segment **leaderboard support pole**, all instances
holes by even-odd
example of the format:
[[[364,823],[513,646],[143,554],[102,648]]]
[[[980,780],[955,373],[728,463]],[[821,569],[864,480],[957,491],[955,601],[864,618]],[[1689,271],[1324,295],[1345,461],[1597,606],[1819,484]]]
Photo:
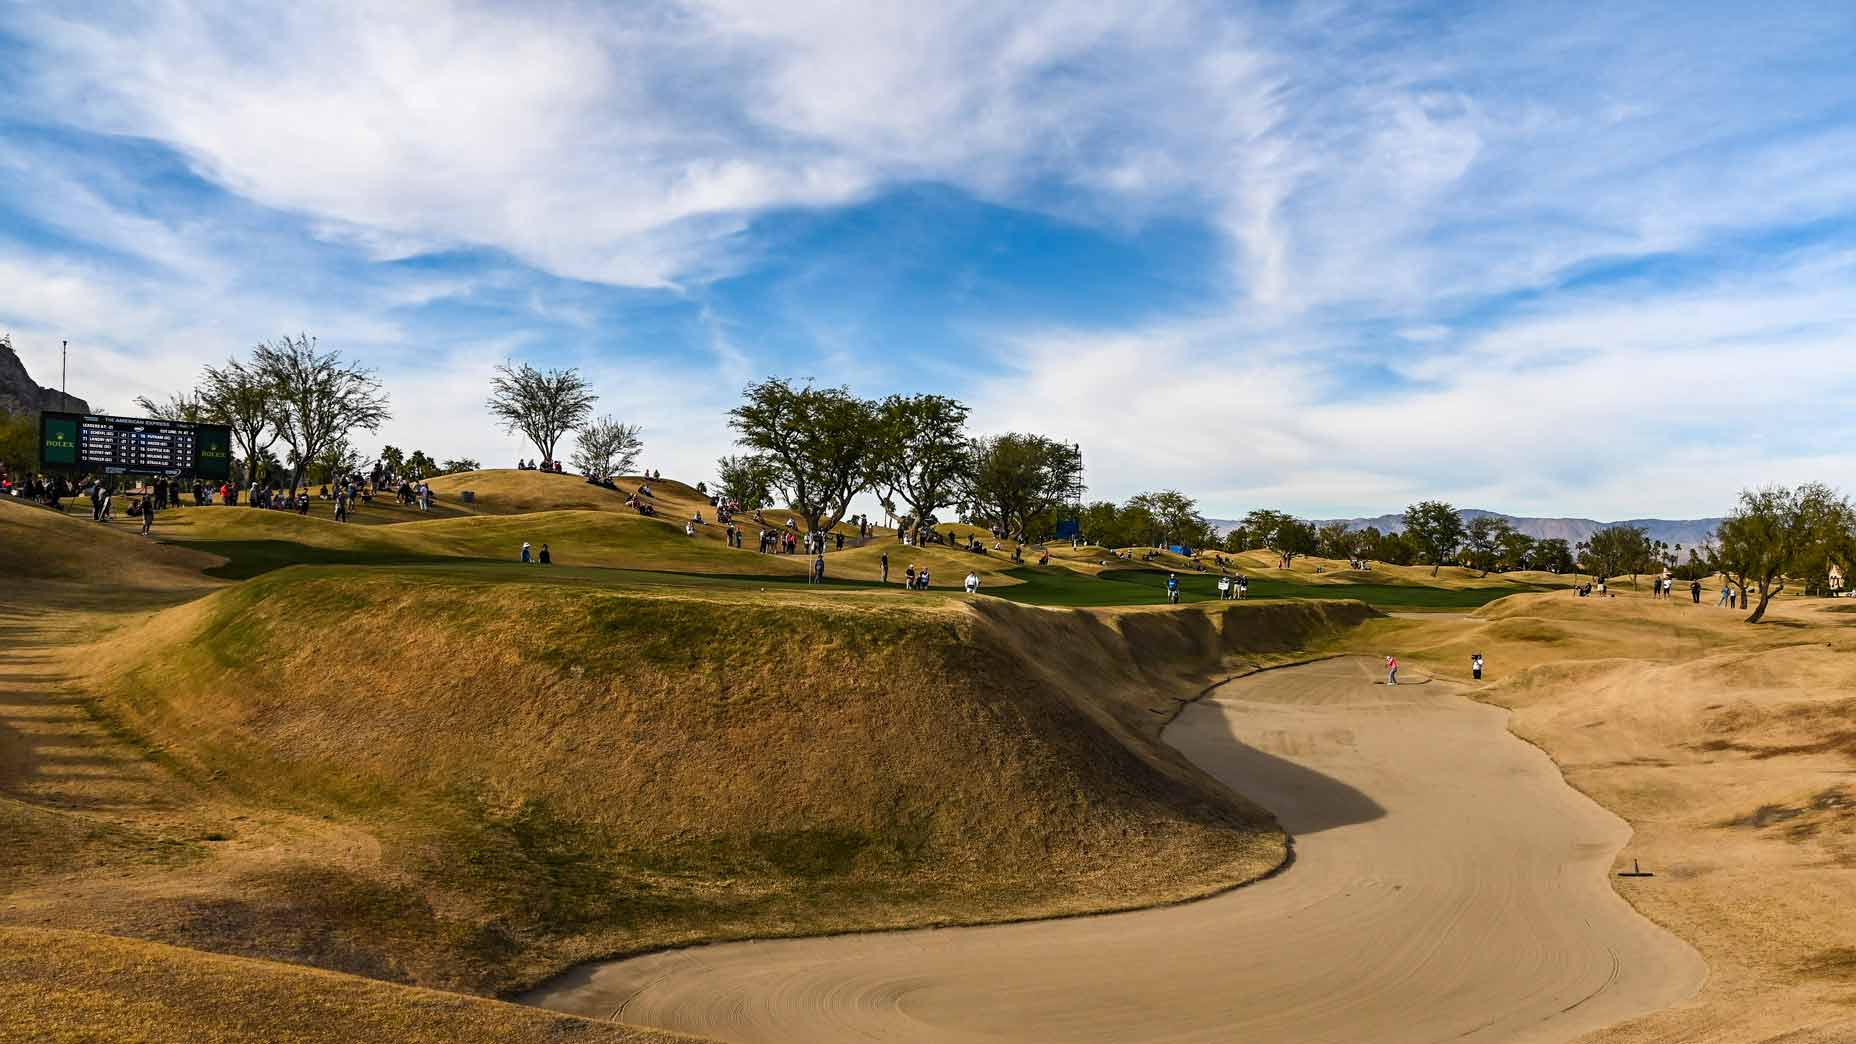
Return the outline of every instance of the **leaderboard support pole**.
[[[60,410],[68,410],[68,339],[62,341],[61,356],[61,395]]]

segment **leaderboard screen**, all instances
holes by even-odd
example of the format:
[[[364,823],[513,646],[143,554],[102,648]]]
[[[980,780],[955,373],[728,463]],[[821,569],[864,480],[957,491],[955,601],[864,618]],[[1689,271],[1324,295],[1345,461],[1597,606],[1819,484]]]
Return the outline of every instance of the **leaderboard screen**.
[[[41,413],[41,459],[46,470],[74,471],[85,474],[187,476],[220,481],[230,479],[230,431],[227,426],[162,420],[48,412]]]

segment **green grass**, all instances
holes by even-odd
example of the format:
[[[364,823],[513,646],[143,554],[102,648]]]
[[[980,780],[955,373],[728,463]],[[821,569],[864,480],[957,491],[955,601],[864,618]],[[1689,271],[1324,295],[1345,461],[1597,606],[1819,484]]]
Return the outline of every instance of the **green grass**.
[[[1022,584],[984,589],[987,594],[1014,601],[1043,606],[1095,607],[1165,603],[1166,572],[1146,569],[1105,570],[1099,577],[1091,577],[1056,568],[1027,568],[1010,571]],[[1530,588],[1510,584],[1497,587],[1457,588],[1375,584],[1305,584],[1275,580],[1253,579],[1249,583],[1248,600],[1317,599],[1357,599],[1379,608],[1448,610],[1477,608],[1498,598]],[[1183,573],[1179,575],[1182,602],[1198,602],[1218,599],[1216,574]]]

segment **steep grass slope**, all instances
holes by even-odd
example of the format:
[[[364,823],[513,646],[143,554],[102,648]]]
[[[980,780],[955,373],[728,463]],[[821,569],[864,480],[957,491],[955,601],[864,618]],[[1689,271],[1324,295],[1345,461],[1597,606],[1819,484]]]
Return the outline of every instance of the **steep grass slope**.
[[[0,497],[0,573],[15,596],[29,592],[65,600],[77,593],[126,599],[147,593],[198,593],[219,585],[201,575],[202,570],[218,565],[218,559],[208,554],[163,545],[140,536],[131,525],[91,523],[88,506],[63,514],[6,497]],[[31,598],[19,597],[20,604],[30,604]]]
[[[190,942],[482,992],[516,989],[578,959],[706,939],[1039,916],[1188,898],[1254,878],[1284,858],[1283,840],[1266,815],[1195,770],[1157,740],[1159,725],[1212,673],[1295,647],[1363,619],[1359,605],[1229,606],[1207,611],[1087,613],[878,594],[604,589],[571,583],[469,584],[427,570],[281,570],[164,614],[115,646],[107,710],[196,785],[251,805],[331,818],[377,839],[376,855],[340,866],[283,867],[247,879],[237,918],[214,906],[220,938],[176,898],[169,919]],[[309,948],[271,925],[290,910],[308,910],[341,945]]]

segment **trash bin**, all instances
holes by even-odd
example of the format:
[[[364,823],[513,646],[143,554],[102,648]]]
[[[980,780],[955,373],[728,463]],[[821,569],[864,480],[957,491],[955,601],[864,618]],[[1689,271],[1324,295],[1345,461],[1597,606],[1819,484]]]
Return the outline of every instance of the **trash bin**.
[[[460,496],[463,503],[468,504],[474,503],[474,491],[467,491],[469,490],[461,492]]]

